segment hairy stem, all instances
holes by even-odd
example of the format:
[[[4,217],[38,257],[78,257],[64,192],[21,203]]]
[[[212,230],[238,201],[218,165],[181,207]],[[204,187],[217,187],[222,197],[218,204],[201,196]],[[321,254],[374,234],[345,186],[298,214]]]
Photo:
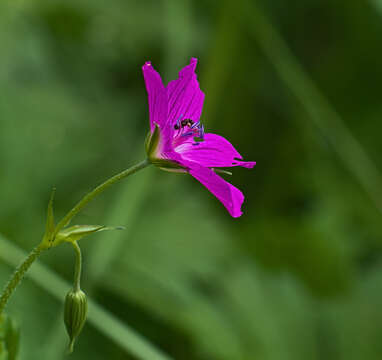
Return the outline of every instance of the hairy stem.
[[[150,165],[150,161],[146,159],[141,162],[123,171],[107,180],[82,198],[67,214],[57,225],[55,228],[55,235],[64,227],[69,224],[72,218],[76,215],[92,200],[110,186],[119,181]],[[46,249],[45,244],[42,243],[34,248],[24,261],[15,271],[11,278],[6,285],[0,296],[0,315],[1,315],[10,297],[32,264],[38,257],[42,251]],[[80,286],[81,266],[81,253],[78,244],[72,243],[77,253],[77,260],[75,272],[75,287]]]
[[[107,180],[82,198],[68,213],[57,225],[55,229],[56,234],[64,227],[68,225],[72,218],[76,215],[92,200],[110,186],[119,181],[150,165],[150,161],[146,159],[141,162],[127,169]]]
[[[27,257],[16,269],[10,280],[9,280],[1,294],[0,301],[0,315],[1,315],[10,297],[17,286],[23,278],[25,274],[33,263],[44,249],[42,246],[39,245],[33,249]]]

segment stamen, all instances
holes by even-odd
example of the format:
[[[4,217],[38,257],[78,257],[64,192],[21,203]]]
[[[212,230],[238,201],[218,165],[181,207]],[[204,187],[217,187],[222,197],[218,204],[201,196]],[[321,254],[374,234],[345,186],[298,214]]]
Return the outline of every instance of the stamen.
[[[200,139],[204,139],[204,126],[202,123],[199,129],[199,137]]]
[[[194,135],[194,132],[187,132],[181,135],[183,137],[187,136]]]
[[[174,125],[174,129],[177,130],[181,129],[180,128],[180,124],[181,126],[180,120],[183,116],[183,115],[182,113],[178,119],[177,118],[176,125]]]

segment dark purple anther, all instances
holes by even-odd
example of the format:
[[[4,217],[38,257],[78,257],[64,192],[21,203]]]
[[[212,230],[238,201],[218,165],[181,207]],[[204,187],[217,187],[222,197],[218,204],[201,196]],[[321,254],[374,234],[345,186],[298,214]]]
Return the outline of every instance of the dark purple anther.
[[[192,135],[194,135],[194,133],[192,132],[188,132],[183,134],[180,136],[184,137]]]
[[[204,127],[202,123],[199,129],[199,137],[200,139],[204,139]]]
[[[183,116],[183,114],[179,115],[181,116],[176,120],[176,125],[174,125],[174,129],[177,130],[181,129],[180,128],[180,121]]]

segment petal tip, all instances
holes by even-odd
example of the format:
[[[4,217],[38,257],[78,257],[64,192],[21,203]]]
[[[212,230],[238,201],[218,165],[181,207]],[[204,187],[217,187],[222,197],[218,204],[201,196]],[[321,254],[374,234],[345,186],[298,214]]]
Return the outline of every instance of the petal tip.
[[[256,162],[247,162],[247,168],[248,168],[252,169],[256,164]]]
[[[241,209],[242,206],[244,201],[244,196],[242,192],[238,189],[231,185],[233,204],[232,202],[232,207],[229,209],[227,208],[230,214],[233,218],[237,218],[241,216],[243,213]]]
[[[192,72],[195,73],[196,68],[198,61],[198,59],[193,57],[189,59],[191,60],[190,61],[189,64],[184,67],[183,70],[187,69],[191,69]]]
[[[241,217],[241,216],[243,213],[241,210],[232,214],[230,215],[234,218],[238,218]]]
[[[152,66],[151,61],[146,61],[142,67],[142,70],[145,71],[147,69],[152,68]]]

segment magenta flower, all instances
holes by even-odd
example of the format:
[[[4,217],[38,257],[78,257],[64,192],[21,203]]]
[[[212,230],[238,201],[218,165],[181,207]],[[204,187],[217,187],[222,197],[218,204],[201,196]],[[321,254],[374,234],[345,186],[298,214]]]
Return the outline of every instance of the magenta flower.
[[[242,214],[241,207],[244,197],[241,191],[216,174],[216,168],[225,167],[242,166],[250,169],[257,163],[242,161],[242,157],[226,138],[210,133],[204,133],[204,128],[200,121],[204,99],[204,93],[200,90],[195,71],[198,59],[192,58],[189,64],[180,71],[178,79],[172,81],[165,87],[158,72],[154,70],[150,62],[146,62],[142,68],[148,95],[150,122],[150,132],[146,145],[149,160],[154,164],[165,170],[188,173],[205,186],[226,208],[232,217],[238,217]]]

